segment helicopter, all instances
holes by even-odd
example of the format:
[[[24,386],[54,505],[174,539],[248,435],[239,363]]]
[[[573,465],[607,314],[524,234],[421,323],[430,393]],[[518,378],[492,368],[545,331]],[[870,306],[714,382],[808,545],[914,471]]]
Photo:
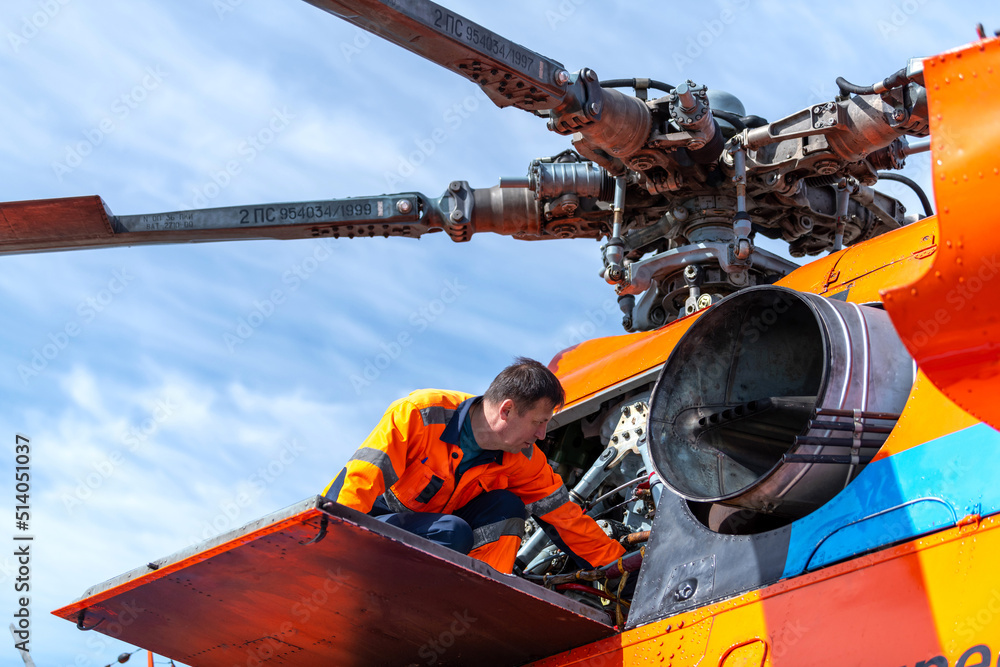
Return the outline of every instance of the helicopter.
[[[139,418],[136,419],[136,425],[140,428],[133,436],[141,442],[146,442],[141,439],[142,433],[142,428],[143,420],[147,415],[151,415],[156,409],[155,402],[150,404],[148,411],[144,413],[140,413]],[[580,323],[584,324],[584,325],[589,323],[592,326],[598,326],[597,321],[600,318],[594,317],[589,317],[586,313],[592,309],[589,308],[583,308],[582,311],[584,314],[581,318]],[[427,312],[429,315],[433,315],[435,306],[434,298],[441,297],[440,290],[436,290],[438,291],[432,292],[432,298],[427,299],[426,303],[429,304]],[[112,293],[112,288],[116,287],[120,284],[122,280],[127,278],[129,276],[125,275],[120,278],[118,283],[111,285],[109,281],[115,277],[109,272],[107,278],[109,279],[104,282],[108,283],[108,291]],[[522,246],[518,250],[518,255],[523,256],[524,252],[534,252],[529,250],[524,250],[520,249],[526,244],[520,244]],[[363,366],[357,366],[356,369],[361,377],[365,379],[363,373]],[[241,315],[245,316],[248,314],[252,313],[253,307],[252,305],[247,308],[245,313],[241,313]],[[371,356],[372,360],[376,358],[376,352],[381,350],[377,347],[374,347]],[[96,294],[97,301],[97,305],[100,306],[101,292],[98,290]],[[364,430],[364,425],[358,425],[357,428],[360,431]],[[184,252],[191,252],[191,248],[184,248]],[[592,255],[594,249],[592,245],[589,249]],[[359,191],[367,191],[365,190],[357,190],[350,194],[355,194]],[[238,318],[233,318],[234,323],[238,323]],[[219,338],[223,345],[225,341],[222,341],[222,337],[220,334]],[[379,407],[374,408],[379,410],[384,401],[380,403]],[[430,319],[427,315],[421,316],[428,320]],[[610,313],[607,318],[608,320],[612,319]],[[237,326],[232,326],[234,333]],[[117,438],[121,437],[120,434],[115,434]],[[268,292],[263,292],[265,296],[269,294]],[[91,306],[96,311],[97,313],[96,306]],[[572,343],[580,342],[575,340],[570,342]],[[289,266],[295,262],[291,262],[287,265]],[[345,258],[344,262],[347,263],[348,260]],[[228,17],[224,20],[229,20],[228,15],[225,15]],[[768,114],[771,116],[775,116],[775,114]],[[601,287],[606,289],[604,285],[601,285]],[[167,424],[170,423],[166,421],[163,423]],[[593,273],[593,271],[588,271],[588,273]],[[411,312],[407,308],[407,313]],[[251,518],[248,514],[246,518]],[[440,286],[443,290],[444,285]],[[557,152],[559,151],[553,151],[553,154]],[[492,178],[496,179],[495,178],[495,173]],[[278,282],[279,285],[284,284],[282,283]],[[75,305],[75,302],[69,305]],[[74,311],[70,308],[71,313]],[[262,313],[264,309],[260,309]],[[419,313],[419,309],[415,312]],[[601,311],[597,311],[598,315]],[[85,387],[82,391],[86,391]],[[169,408],[169,404],[165,407]],[[616,315],[615,319],[617,319],[617,313]],[[384,179],[384,174],[382,174],[382,175]],[[148,206],[147,208],[144,210],[148,210]],[[443,296],[442,298],[442,304],[443,302]],[[248,339],[248,343],[251,339]],[[337,428],[343,428],[342,426]],[[104,488],[110,488],[109,486]],[[124,569],[123,567],[118,569]],[[293,270],[293,275],[295,275],[294,272]],[[348,43],[353,43],[352,41]],[[318,259],[317,257],[313,259]],[[262,328],[262,333],[264,331]],[[561,148],[558,150],[562,150]],[[159,414],[163,414],[162,412]],[[165,550],[165,552],[169,550]],[[267,120],[267,118],[264,119]],[[301,277],[302,276],[296,276]],[[124,293],[127,294],[127,292]],[[353,389],[353,387],[350,388]],[[110,484],[110,482],[107,483]]]

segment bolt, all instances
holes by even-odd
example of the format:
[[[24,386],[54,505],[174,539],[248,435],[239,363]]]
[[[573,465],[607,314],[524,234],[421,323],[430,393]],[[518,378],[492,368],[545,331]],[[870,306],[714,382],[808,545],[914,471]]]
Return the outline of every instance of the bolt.
[[[566,70],[560,69],[555,72],[554,78],[556,83],[560,85],[564,85],[568,83],[570,79],[569,73]]]
[[[816,129],[820,129],[824,126],[823,125],[822,121],[817,120],[814,125],[814,128]]]
[[[898,109],[894,111],[893,116],[894,120],[899,121],[904,121],[906,114],[902,109]]]
[[[396,208],[399,213],[404,214],[408,214],[412,209],[411,201],[403,199],[396,202]]]
[[[588,104],[587,109],[588,113],[592,115],[597,115],[600,111],[600,106],[597,102],[592,102]]]
[[[826,125],[829,127],[835,126],[837,123],[836,119],[830,118],[826,120]]]
[[[449,189],[454,192],[457,192],[461,190],[461,183],[457,181],[452,181],[449,185]]]
[[[678,587],[674,594],[675,600],[680,601],[689,599],[694,594],[694,588],[690,582],[682,582]]]
[[[463,215],[462,210],[456,209],[451,212],[450,217],[451,220],[457,222],[462,220]]]

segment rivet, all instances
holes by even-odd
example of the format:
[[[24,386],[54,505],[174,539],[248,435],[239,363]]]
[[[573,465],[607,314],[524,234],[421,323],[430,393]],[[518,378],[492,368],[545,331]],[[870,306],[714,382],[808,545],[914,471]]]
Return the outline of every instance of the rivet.
[[[916,288],[912,288],[910,292],[911,292],[911,296],[916,297],[917,295],[917,290]]]

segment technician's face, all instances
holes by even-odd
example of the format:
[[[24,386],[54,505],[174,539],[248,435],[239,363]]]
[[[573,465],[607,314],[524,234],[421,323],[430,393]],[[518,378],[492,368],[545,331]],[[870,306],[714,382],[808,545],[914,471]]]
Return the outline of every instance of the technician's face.
[[[544,439],[548,423],[551,419],[554,407],[547,399],[540,399],[521,415],[513,403],[508,399],[501,404],[500,412],[502,420],[502,428],[499,434],[504,446],[503,451],[517,452],[530,447],[538,440]]]

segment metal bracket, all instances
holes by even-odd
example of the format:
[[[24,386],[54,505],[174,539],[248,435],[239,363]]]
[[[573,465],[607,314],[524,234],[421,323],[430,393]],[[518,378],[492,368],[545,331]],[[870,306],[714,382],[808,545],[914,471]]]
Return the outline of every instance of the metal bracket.
[[[578,131],[583,127],[600,120],[603,107],[603,92],[595,72],[587,67],[570,75],[569,84],[563,103],[566,109],[550,119],[548,123],[549,129],[559,134],[567,135]]]
[[[863,422],[862,411],[855,408],[853,418],[852,446],[851,449],[851,463],[853,467],[860,463],[860,451],[862,440],[862,436],[865,431]]]
[[[648,406],[643,400],[623,407],[621,417],[612,434],[609,448],[614,448],[615,454],[604,466],[604,470],[609,470],[615,466],[630,453],[641,456],[641,449],[646,446],[646,436],[645,432],[648,415]]]
[[[474,196],[473,190],[466,181],[453,181],[448,185],[448,190],[440,199],[439,207],[443,215],[446,232],[455,242],[468,241],[472,234],[471,226]]]

